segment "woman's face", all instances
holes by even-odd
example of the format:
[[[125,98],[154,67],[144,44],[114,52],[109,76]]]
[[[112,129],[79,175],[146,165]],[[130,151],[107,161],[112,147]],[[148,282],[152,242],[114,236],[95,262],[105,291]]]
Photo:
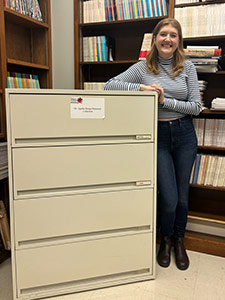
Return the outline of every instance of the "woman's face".
[[[156,34],[155,40],[155,44],[158,51],[159,56],[163,58],[170,58],[178,47],[179,43],[179,37],[177,29],[175,28],[170,24],[169,24],[162,27],[157,35]]]

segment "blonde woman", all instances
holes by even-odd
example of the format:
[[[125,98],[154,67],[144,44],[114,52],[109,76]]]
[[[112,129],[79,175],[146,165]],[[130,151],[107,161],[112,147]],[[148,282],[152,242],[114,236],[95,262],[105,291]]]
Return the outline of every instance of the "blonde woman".
[[[158,195],[157,204],[158,215],[157,222],[161,237],[161,241],[157,259],[160,266],[164,267],[168,267],[170,263],[172,240],[174,241],[174,248],[176,263],[177,267],[181,270],[186,270],[189,266],[189,259],[183,243],[186,228],[188,207],[189,180],[193,163],[197,152],[197,140],[192,121],[191,115],[197,115],[201,112],[200,96],[197,75],[195,68],[192,62],[185,59],[181,26],[177,20],[172,18],[167,18],[159,22],[153,30],[153,34],[152,47],[145,60],[137,62],[124,72],[113,78],[108,81],[105,86],[105,90],[154,91],[158,92],[158,134],[157,173]]]

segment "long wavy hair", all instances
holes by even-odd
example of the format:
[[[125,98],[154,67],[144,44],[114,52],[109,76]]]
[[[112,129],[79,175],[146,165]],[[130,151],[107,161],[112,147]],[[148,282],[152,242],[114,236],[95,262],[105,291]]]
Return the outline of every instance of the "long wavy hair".
[[[172,72],[171,77],[175,77],[182,71],[184,67],[183,67],[185,59],[185,56],[183,48],[183,41],[181,25],[180,24],[176,19],[172,18],[167,18],[162,20],[157,24],[152,33],[153,33],[152,40],[152,45],[150,50],[146,58],[147,68],[149,72],[153,72],[154,74],[158,75],[160,72],[157,65],[158,59],[158,51],[155,44],[155,40],[158,33],[160,32],[161,28],[167,25],[171,25],[177,30],[179,38],[178,48],[175,51],[173,55],[172,66]]]

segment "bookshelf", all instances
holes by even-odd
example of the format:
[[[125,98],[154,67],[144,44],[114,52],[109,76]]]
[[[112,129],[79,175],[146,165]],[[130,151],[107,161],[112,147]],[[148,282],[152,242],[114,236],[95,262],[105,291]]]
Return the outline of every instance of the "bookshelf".
[[[83,82],[104,82],[121,72],[127,69],[129,66],[138,61],[138,59],[144,33],[152,31],[155,26],[164,16],[146,17],[132,19],[128,19],[112,21],[83,23],[83,1],[78,0],[74,0],[74,22],[75,44],[75,88],[83,88]],[[109,36],[115,43],[114,47],[115,53],[114,60],[105,62],[84,62],[82,57],[83,50],[82,41],[83,37],[94,36],[98,36],[100,35]]]
[[[225,187],[208,185],[191,184],[190,188],[189,209],[189,221],[204,223],[207,226],[217,227],[224,232],[225,228]],[[210,109],[212,100],[216,97],[225,98],[225,88],[224,84],[225,76],[225,61],[224,57],[225,45],[225,37],[224,33],[218,34],[217,28],[214,33],[207,35],[204,31],[202,36],[197,33],[192,36],[184,37],[184,48],[188,45],[205,46],[219,46],[222,50],[222,58],[219,63],[220,69],[214,73],[198,73],[199,80],[205,80],[207,83],[207,87],[204,93],[203,99],[206,107],[197,118],[212,119],[225,119],[225,111],[211,111]],[[190,232],[190,233],[186,235],[186,245],[192,250],[194,250],[225,257],[225,240],[224,233],[220,235],[197,233]],[[175,8],[172,11],[171,17],[177,17],[176,13],[176,9],[184,8],[187,13],[189,7],[195,9],[196,17],[198,14],[198,9],[204,7],[209,9],[213,9],[211,5],[225,5],[225,1],[209,1],[190,3],[185,3],[176,5],[174,0],[169,3]],[[225,147],[207,146],[199,146],[198,153],[219,156],[225,156]],[[203,19],[207,20],[207,18],[198,18],[201,23]]]
[[[7,86],[7,71],[14,72],[32,74],[37,74],[41,88],[52,88],[52,65],[51,32],[50,0],[39,0],[39,4],[43,21],[41,21],[4,6],[4,1],[0,0],[0,60],[1,58],[0,67],[0,82],[1,114],[0,138],[6,138],[5,117],[5,106],[4,91]]]
[[[7,87],[7,72],[14,72],[37,75],[40,83],[40,88],[52,88],[52,64],[51,29],[50,0],[38,0],[39,3],[43,21],[40,21],[36,19],[12,9],[4,6],[5,1],[0,0],[0,142],[5,141],[7,136],[6,130],[5,101],[5,90]],[[8,207],[8,180],[6,178],[0,181],[0,199],[4,200],[6,207]],[[9,255],[9,251],[4,251],[0,244],[0,262],[4,261]]]
[[[150,32],[162,17],[157,17],[123,20],[99,22],[83,23],[83,8],[81,0],[74,0],[74,21],[75,43],[75,88],[83,88],[84,82],[103,82],[127,69],[131,65],[137,61],[144,33]],[[225,192],[225,188],[199,185],[191,185],[190,192],[190,200],[189,221],[200,221],[208,226],[216,224],[224,229],[225,203],[224,199]],[[82,41],[83,37],[96,35],[110,35],[115,41],[115,54],[114,61],[100,62],[83,62],[82,56],[83,50]],[[220,61],[221,69],[215,73],[199,73],[199,80],[206,80],[208,84],[204,94],[204,100],[206,108],[199,117],[204,118],[225,118],[225,113],[220,111],[216,112],[212,112],[209,108],[214,97],[225,97],[225,88],[224,84],[225,76],[225,59]],[[225,237],[195,231],[191,231],[187,231],[185,242],[188,249],[216,255],[225,256]],[[184,48],[188,45],[218,45],[223,49],[222,55],[224,55],[225,45],[225,34],[216,34],[214,35],[208,35],[184,38]],[[221,0],[190,3],[176,5],[174,0],[170,0],[167,7],[168,17],[174,17],[176,8],[185,7],[198,7],[202,5],[206,6],[217,3],[220,4],[225,2]],[[224,148],[200,146],[199,151],[205,153],[219,155],[224,155]]]

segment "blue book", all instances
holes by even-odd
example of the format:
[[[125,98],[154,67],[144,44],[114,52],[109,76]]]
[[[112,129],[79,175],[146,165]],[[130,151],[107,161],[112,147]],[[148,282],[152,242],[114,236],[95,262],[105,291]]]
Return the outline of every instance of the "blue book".
[[[11,88],[10,75],[9,71],[8,73],[7,71],[7,87],[10,88]]]
[[[139,6],[139,1],[138,0],[134,0],[136,1],[137,9],[138,18],[140,18],[141,14]]]
[[[16,73],[17,80],[18,84],[18,88],[22,88],[21,78],[21,74],[20,73]]]
[[[96,40],[97,42],[97,61],[100,61],[98,62],[102,61],[101,58],[101,52],[100,54],[101,48],[101,40],[100,36],[97,36]]]
[[[40,88],[39,79],[38,81],[38,77],[35,73],[33,76],[34,78],[35,86],[36,88]]]
[[[161,0],[163,13],[163,16],[167,16],[167,5],[166,0]]]
[[[109,21],[109,13],[108,2],[109,1],[105,0],[105,11],[106,21]]]
[[[152,0],[146,0],[147,13],[147,17],[152,17],[151,9],[150,2]]]
[[[156,4],[157,16],[162,16],[161,9],[161,0],[156,0]]]
[[[156,17],[157,15],[157,10],[155,2],[155,0],[151,0],[153,8],[153,16]]]
[[[148,17],[147,12],[145,9],[145,5],[147,8],[146,0],[141,0],[142,10],[143,16],[144,18]]]
[[[193,176],[193,180],[192,182],[193,184],[197,184],[198,175],[199,173],[199,169],[202,155],[201,157],[201,154],[197,154],[196,159],[194,172]]]
[[[122,0],[123,11],[124,15],[124,20],[127,20],[128,18],[126,10],[126,6],[125,1],[128,1],[126,0]]]
[[[108,52],[107,49],[106,40],[106,36],[101,36],[102,46],[102,59],[103,61],[107,61],[108,60],[107,53]]]
[[[123,13],[121,5],[121,1],[119,0],[118,1],[118,7],[119,15],[119,19],[117,20],[123,20],[123,14],[121,13]]]

